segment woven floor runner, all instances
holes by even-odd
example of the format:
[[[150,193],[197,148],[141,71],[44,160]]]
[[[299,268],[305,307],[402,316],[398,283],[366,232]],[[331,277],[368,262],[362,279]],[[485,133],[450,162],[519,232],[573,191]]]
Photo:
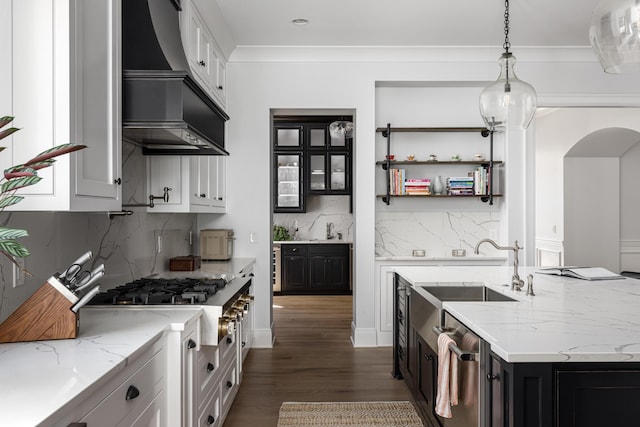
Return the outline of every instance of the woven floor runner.
[[[423,427],[423,423],[410,402],[406,401],[395,401],[391,402],[286,402],[281,405],[277,427],[322,427],[326,426],[337,427]]]

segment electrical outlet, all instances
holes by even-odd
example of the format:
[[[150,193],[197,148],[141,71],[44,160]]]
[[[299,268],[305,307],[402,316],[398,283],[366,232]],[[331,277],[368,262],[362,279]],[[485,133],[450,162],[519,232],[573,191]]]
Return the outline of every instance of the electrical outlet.
[[[25,281],[26,259],[22,258],[16,258],[17,265],[13,263],[13,286],[14,288],[25,285]]]
[[[161,253],[163,248],[163,238],[161,234],[158,234],[157,236],[156,249],[156,253]]]
[[[251,232],[250,235],[250,243],[256,243],[257,241],[257,237],[255,232]]]

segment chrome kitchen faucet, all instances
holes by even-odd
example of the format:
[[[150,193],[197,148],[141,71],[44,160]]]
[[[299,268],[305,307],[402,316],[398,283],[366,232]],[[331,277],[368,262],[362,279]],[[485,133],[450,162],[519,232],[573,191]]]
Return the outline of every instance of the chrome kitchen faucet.
[[[517,239],[514,243],[514,246],[499,246],[496,242],[492,240],[487,238],[481,240],[476,244],[474,252],[476,255],[479,254],[479,248],[482,243],[489,243],[497,249],[500,250],[513,250],[514,254],[513,260],[514,266],[514,272],[512,277],[511,290],[520,291],[524,285],[524,281],[519,277],[518,270],[519,261],[518,260],[518,251],[523,248],[518,246],[518,243]]]

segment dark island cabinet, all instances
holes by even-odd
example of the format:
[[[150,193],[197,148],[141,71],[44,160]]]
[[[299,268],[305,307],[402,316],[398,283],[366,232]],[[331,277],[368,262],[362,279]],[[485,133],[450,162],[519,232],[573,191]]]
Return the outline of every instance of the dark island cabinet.
[[[350,244],[288,244],[282,246],[282,269],[281,294],[350,294]]]
[[[569,427],[623,426],[640,425],[640,367],[622,367],[615,369],[602,364],[598,366],[592,366],[588,369],[579,369],[571,370],[559,369],[556,374],[557,392],[557,421],[556,426]]]
[[[486,425],[493,427],[589,427],[640,425],[640,410],[637,405],[640,400],[640,365],[631,363],[508,363],[492,353],[489,371],[487,375],[489,397],[486,403]]]
[[[428,426],[434,426],[439,427],[435,410],[434,405],[436,398],[436,388],[435,379],[437,376],[437,367],[438,359],[437,355],[420,335],[416,333],[416,362],[417,368],[415,378],[415,386],[414,395],[416,405],[422,416],[423,420],[426,420]]]

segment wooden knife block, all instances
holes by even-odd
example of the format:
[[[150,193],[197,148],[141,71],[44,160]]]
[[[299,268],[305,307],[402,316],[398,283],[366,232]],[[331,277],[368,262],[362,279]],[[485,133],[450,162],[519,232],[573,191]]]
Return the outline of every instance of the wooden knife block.
[[[0,343],[19,342],[76,338],[79,326],[78,314],[70,310],[78,298],[59,282],[56,278],[52,277],[45,283],[0,325]]]

